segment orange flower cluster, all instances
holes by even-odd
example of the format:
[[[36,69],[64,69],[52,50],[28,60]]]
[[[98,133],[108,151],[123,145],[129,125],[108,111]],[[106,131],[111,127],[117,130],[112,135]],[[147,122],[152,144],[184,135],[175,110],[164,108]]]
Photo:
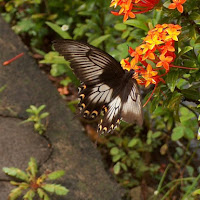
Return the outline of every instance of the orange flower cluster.
[[[118,11],[120,12],[115,12],[111,11],[112,14],[117,15],[124,15],[124,17],[123,21],[126,21],[129,17],[131,18],[135,18],[135,14],[139,14],[147,12],[151,10],[158,4],[160,0],[112,0],[111,3],[110,7],[115,7],[119,6],[122,8]]]
[[[161,25],[157,24],[155,28],[149,31],[147,36],[144,38],[144,42],[134,50],[130,46],[129,53],[132,58],[131,61],[129,57],[121,60],[121,66],[128,71],[132,69],[135,71],[134,77],[140,85],[144,85],[146,87],[151,84],[155,84],[155,89],[159,82],[166,82],[161,78],[169,72],[171,67],[184,68],[180,66],[176,66],[172,65],[172,63],[176,57],[174,45],[175,41],[178,41],[178,36],[181,30],[181,26],[172,24],[165,24]]]
[[[177,10],[181,13],[183,13],[183,8],[182,4],[183,4],[187,1],[185,0],[173,0],[173,3],[170,4],[168,8],[170,9],[174,9],[177,8]]]

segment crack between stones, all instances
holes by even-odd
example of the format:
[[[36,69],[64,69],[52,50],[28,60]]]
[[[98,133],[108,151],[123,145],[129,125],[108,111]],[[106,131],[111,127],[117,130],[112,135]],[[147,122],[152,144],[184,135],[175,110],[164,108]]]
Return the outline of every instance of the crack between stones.
[[[49,150],[50,150],[49,154],[46,159],[42,162],[40,162],[42,163],[38,165],[38,169],[39,169],[46,163],[50,160],[53,154],[54,149],[52,143],[50,139],[47,135],[43,134],[45,135],[41,135],[41,137],[42,137],[47,141]]]
[[[13,119],[11,118],[15,119],[26,120],[24,117],[17,116],[13,116],[0,114],[0,117],[6,118],[10,118]]]
[[[38,165],[38,170],[46,163],[51,159],[51,157],[53,154],[54,149],[52,143],[50,139],[47,135],[44,134],[39,136],[43,137],[46,141],[47,141],[49,150],[50,151],[46,159]],[[15,119],[26,120],[26,118],[18,116],[13,116],[0,114],[0,117],[7,118]],[[0,179],[0,182],[3,181],[5,182],[6,181],[8,182],[12,180],[2,179]]]

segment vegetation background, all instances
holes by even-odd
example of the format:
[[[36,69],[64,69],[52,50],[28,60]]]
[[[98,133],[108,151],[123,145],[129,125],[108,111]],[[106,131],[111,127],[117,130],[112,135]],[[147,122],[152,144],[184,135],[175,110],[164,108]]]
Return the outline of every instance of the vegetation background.
[[[59,37],[84,41],[102,49],[118,60],[128,57],[128,47],[134,48],[141,44],[148,31],[153,28],[156,24],[171,23],[182,25],[182,31],[176,44],[176,65],[197,69],[191,70],[174,68],[164,77],[166,84],[160,84],[156,90],[154,96],[144,109],[144,123],[143,128],[123,122],[114,134],[98,137],[96,130],[96,122],[89,123],[81,120],[86,132],[93,141],[97,140],[99,149],[103,155],[105,166],[122,186],[128,191],[137,186],[142,188],[151,187],[154,191],[150,199],[157,199],[160,193],[162,199],[188,199],[192,200],[200,199],[200,153],[199,149],[200,144],[197,139],[198,127],[198,120],[200,109],[199,103],[200,97],[200,14],[200,1],[188,0],[184,5],[184,10],[182,14],[175,10],[168,10],[169,1],[163,1],[152,11],[144,14],[140,14],[134,19],[130,19],[123,23],[123,17],[111,15],[110,1],[100,0],[89,0],[85,1],[79,0],[9,0],[0,0],[0,11],[5,20],[11,24],[12,28],[29,48],[34,58],[38,61],[40,68],[46,72],[50,79],[54,83],[72,111],[75,112],[77,104],[77,88],[79,82],[70,69],[69,64],[52,49],[51,42]],[[144,104],[151,93],[152,87],[145,89],[141,87]]]

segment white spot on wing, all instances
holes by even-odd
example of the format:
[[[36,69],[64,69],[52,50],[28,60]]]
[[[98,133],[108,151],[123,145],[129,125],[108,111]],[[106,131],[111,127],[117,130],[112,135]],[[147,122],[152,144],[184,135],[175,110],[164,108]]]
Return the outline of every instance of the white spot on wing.
[[[108,109],[108,113],[107,117],[109,121],[112,121],[115,116],[119,113],[121,106],[121,99],[118,95],[116,98],[109,103]]]
[[[90,97],[89,95],[89,100],[94,103],[101,102],[103,102],[108,103],[110,100],[112,95],[113,89],[111,89],[108,85],[104,84],[97,84],[92,90]]]

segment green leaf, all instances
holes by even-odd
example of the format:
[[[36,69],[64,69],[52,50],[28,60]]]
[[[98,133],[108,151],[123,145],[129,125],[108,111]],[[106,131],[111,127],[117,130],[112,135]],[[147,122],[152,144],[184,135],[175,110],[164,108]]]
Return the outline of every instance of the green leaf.
[[[161,131],[157,131],[152,134],[152,138],[155,138],[153,139],[157,138],[162,135],[162,132]]]
[[[195,90],[196,89],[187,88],[189,89],[185,89],[181,90],[181,93],[188,99],[192,100],[196,100],[196,102],[199,98],[200,100],[200,94],[197,89]]]
[[[177,81],[179,77],[179,71],[172,70],[174,71],[170,71],[167,76],[166,81],[169,88],[171,92],[174,92],[175,86],[176,88]]]
[[[38,187],[37,192],[39,196],[42,200],[50,200],[50,199],[46,193],[46,192],[43,191],[43,189],[39,188]]]
[[[122,23],[119,23],[117,24],[113,27],[117,30],[122,31],[127,29],[127,26],[126,25]]]
[[[148,28],[145,23],[141,23],[141,21],[136,19],[129,19],[131,20],[127,20],[125,23],[125,24],[139,28],[145,31],[148,31]]]
[[[33,190],[29,190],[24,196],[24,198],[23,196],[24,200],[33,200],[34,196],[35,196],[35,192]]]
[[[114,148],[111,148],[110,153],[111,155],[115,155],[119,154],[120,150],[116,147],[112,147]]]
[[[37,108],[37,113],[40,113],[46,106],[47,105],[42,105]]]
[[[129,144],[128,142],[128,147],[133,147],[138,143],[138,139],[136,138],[132,138],[134,139],[130,140]]]
[[[28,182],[29,178],[27,174],[23,171],[17,168],[12,167],[10,168],[4,167],[3,169],[4,173],[5,173],[10,176],[12,176],[24,181]]]
[[[192,193],[193,196],[200,195],[200,189],[198,189],[196,190]]]
[[[124,39],[128,37],[130,33],[130,32],[129,28],[128,30],[124,31],[121,36],[122,39]]]
[[[186,165],[186,168],[188,172],[189,176],[191,176],[192,177],[194,173],[194,168],[193,167],[188,165],[187,167]]]
[[[49,114],[48,112],[44,112],[46,113],[42,113],[40,116],[40,120],[41,119],[45,118],[50,115]]]
[[[109,34],[101,36],[100,37],[96,39],[89,43],[92,45],[96,47],[98,47],[100,44],[111,36],[112,35]]]
[[[112,158],[112,161],[114,162],[118,162],[116,161],[120,160],[121,156],[120,154],[116,154],[118,155],[114,155]]]
[[[172,111],[174,112],[175,119],[178,121],[179,121],[179,106],[181,101],[183,97],[181,93],[175,92],[174,92],[169,102],[167,107]]]
[[[0,88],[0,92],[4,91],[5,90],[7,86],[5,85],[1,87]]]
[[[57,33],[64,39],[72,39],[72,38],[67,32],[63,31],[62,31],[61,27],[57,25],[50,22],[46,22],[47,25],[51,28]]]
[[[51,70],[50,71],[51,75],[55,77],[65,74],[67,71],[67,69],[66,64],[52,64],[51,66]]]
[[[36,177],[36,175],[38,171],[37,167],[37,163],[35,159],[36,158],[31,157],[29,162],[28,165],[28,169],[31,173],[33,176],[34,177]]]
[[[58,195],[65,195],[70,191],[68,189],[63,186],[55,184],[46,184],[41,187],[48,192],[57,194]]]
[[[63,176],[64,176],[65,172],[64,170],[57,170],[59,171],[55,171],[49,174],[48,173],[48,177],[47,175],[48,179],[53,180],[57,179]]]
[[[117,162],[114,166],[113,171],[115,172],[113,173],[117,175],[118,174],[119,174],[121,168],[120,163],[121,162]]]
[[[8,200],[14,200],[18,198],[22,193],[22,189],[19,187],[17,188],[16,188],[12,190],[11,191],[8,197]]]
[[[42,60],[38,63],[49,64],[64,64],[69,66],[69,62],[65,60],[63,56],[60,56],[58,52],[50,51],[49,53],[45,54],[44,59],[45,60]]]
[[[185,46],[187,47],[183,47],[185,48],[181,50],[178,54],[177,58],[181,56],[189,51],[193,49],[193,47],[189,46]]]
[[[123,163],[120,163],[121,166],[124,171],[127,171],[128,170],[127,166]]]
[[[176,141],[180,139],[184,136],[184,131],[185,127],[181,126],[177,126],[179,127],[175,127],[173,130],[173,134],[172,132],[171,139],[174,141]]]
[[[195,138],[195,133],[194,132],[191,128],[185,127],[184,131],[185,135],[184,133],[185,139],[186,137],[189,141],[190,140]]]

